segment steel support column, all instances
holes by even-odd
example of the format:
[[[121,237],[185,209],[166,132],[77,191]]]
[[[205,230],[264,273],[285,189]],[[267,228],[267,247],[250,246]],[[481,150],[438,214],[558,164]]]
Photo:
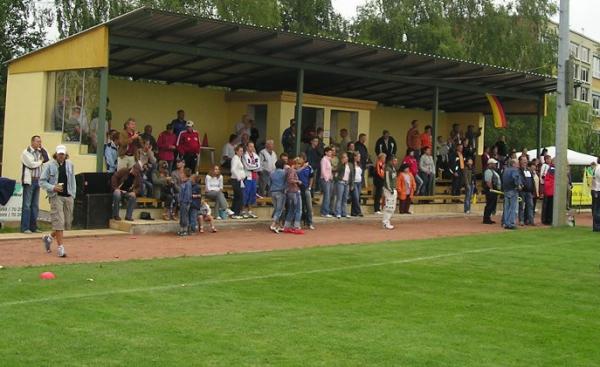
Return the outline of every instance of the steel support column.
[[[295,153],[297,157],[300,153],[301,146],[302,128],[302,107],[303,103],[304,83],[304,69],[298,69],[297,80],[296,103],[295,117],[296,125],[296,146]]]
[[[433,95],[432,108],[432,155],[435,163],[437,156],[437,145],[436,147],[438,130],[439,114],[439,87],[434,87]],[[435,189],[437,173],[437,161],[436,166],[435,172],[433,176],[433,187],[434,191],[433,193],[435,196]]]
[[[542,134],[543,112],[544,104],[543,100],[542,100],[537,103],[537,128],[536,145],[537,153],[536,157],[540,157],[540,156],[542,149]]]
[[[108,67],[100,69],[100,81],[99,102],[98,121],[96,135],[96,171],[101,173],[104,169],[104,148],[107,124],[106,115],[108,92],[108,73],[109,75]]]

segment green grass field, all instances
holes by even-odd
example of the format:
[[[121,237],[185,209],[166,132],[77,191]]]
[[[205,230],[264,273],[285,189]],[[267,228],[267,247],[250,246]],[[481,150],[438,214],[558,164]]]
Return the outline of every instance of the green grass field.
[[[599,366],[600,356],[600,240],[587,228],[522,231],[488,235],[420,241],[332,247],[237,255],[11,269],[0,270],[0,366],[260,366],[265,365],[298,366]],[[39,272],[50,269],[58,275],[55,281],[38,281]]]

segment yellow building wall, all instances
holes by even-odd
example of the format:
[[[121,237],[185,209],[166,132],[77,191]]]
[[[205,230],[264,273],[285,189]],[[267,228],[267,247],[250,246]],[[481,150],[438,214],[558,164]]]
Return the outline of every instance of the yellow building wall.
[[[80,34],[63,40],[25,56],[10,63],[8,71],[12,74],[76,69],[93,68],[99,68],[108,66],[108,55],[109,51],[108,40],[108,29],[105,25],[89,30]]]
[[[168,85],[156,83],[136,82],[118,79],[110,79],[108,93],[110,100],[109,109],[113,112],[112,128],[122,131],[125,120],[132,116],[136,121],[138,131],[143,131],[145,125],[151,125],[153,129],[153,134],[156,138],[175,117],[177,110],[182,109],[186,112],[186,119],[195,122],[194,128],[200,133],[200,139],[206,132],[209,144],[220,152],[220,148],[233,130],[234,124],[239,120],[239,116],[235,119],[228,115],[228,108],[224,98],[225,92],[218,90],[182,85]]]

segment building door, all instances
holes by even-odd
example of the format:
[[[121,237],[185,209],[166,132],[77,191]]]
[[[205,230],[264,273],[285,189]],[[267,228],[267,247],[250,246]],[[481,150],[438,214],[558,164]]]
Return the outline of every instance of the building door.
[[[257,151],[261,151],[264,147],[267,133],[267,105],[249,105],[248,108],[247,113],[254,121],[254,126],[258,131],[259,136],[257,140],[256,147]]]

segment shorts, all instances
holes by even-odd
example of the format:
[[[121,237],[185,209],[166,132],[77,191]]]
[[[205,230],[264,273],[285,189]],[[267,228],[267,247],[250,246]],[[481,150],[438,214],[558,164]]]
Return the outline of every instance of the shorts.
[[[251,205],[255,205],[256,203],[256,196],[257,188],[256,181],[254,180],[246,179],[244,182],[245,187],[244,188],[244,196],[243,205],[246,206]]]
[[[52,229],[60,231],[65,230],[70,230],[73,218],[73,209],[74,201],[72,196],[68,197],[56,195],[49,198],[51,209],[51,213],[50,211]]]

